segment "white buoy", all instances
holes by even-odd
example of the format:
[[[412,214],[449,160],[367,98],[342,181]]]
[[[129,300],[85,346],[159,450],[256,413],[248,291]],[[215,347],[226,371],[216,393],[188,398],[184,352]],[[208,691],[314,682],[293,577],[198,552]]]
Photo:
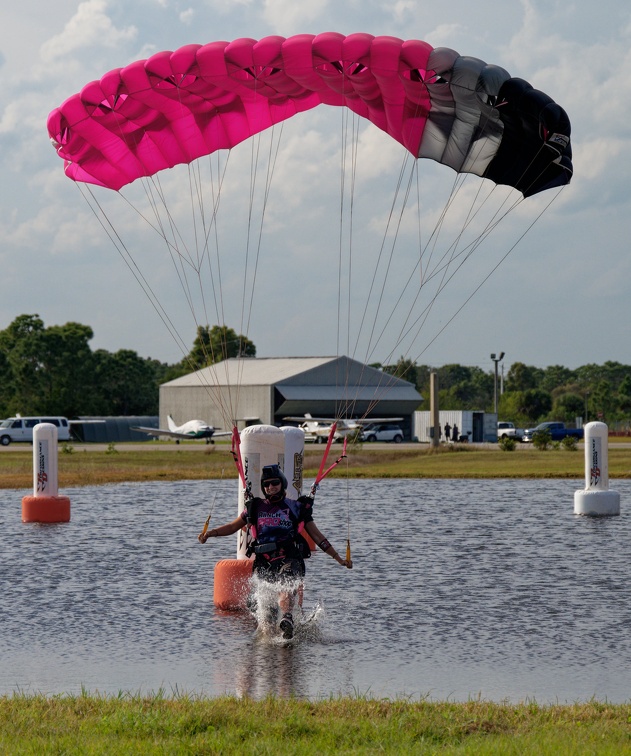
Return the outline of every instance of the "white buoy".
[[[43,522],[47,523],[66,522],[70,521],[70,501],[68,497],[58,495],[58,431],[56,426],[51,423],[38,423],[33,430],[33,495],[22,497],[22,522]]]
[[[305,436],[304,431],[300,428],[289,426],[283,426],[281,429],[284,435],[284,442],[285,446],[284,457],[283,470],[288,482],[288,488],[287,493],[289,498],[296,499],[301,495],[303,483],[304,452]]]
[[[288,497],[296,499],[302,494],[304,467],[304,457],[305,435],[304,431],[300,428],[289,426],[282,426],[281,428],[285,437],[285,448],[284,465],[283,469],[288,482]],[[302,534],[306,540],[312,552],[316,551],[316,545],[309,535],[305,531]]]
[[[240,433],[242,462],[245,476],[251,487],[252,496],[259,497],[263,495],[260,485],[261,472],[263,467],[268,465],[277,464],[284,470],[285,454],[285,436],[282,430],[274,426],[261,424],[247,427]],[[237,559],[244,559],[247,546],[245,531],[238,531],[237,536]],[[237,514],[241,513],[245,506],[245,498],[243,489],[239,480],[239,492]]]
[[[608,426],[601,422],[591,422],[586,425],[584,430],[585,454],[585,489],[574,493],[574,513],[579,515],[596,516],[615,516],[620,514],[620,496],[618,492],[609,490],[608,461]]]

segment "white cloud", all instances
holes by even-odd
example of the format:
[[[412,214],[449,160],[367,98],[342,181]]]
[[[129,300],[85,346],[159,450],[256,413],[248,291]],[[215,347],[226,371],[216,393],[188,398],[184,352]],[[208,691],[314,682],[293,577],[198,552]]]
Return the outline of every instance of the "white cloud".
[[[440,24],[430,32],[424,36],[424,40],[434,47],[453,47],[458,50],[460,36],[463,31],[462,25],[454,22],[449,24]]]
[[[66,24],[62,32],[52,37],[41,46],[40,53],[44,62],[53,62],[60,58],[80,50],[89,49],[93,47],[115,47],[122,42],[132,41],[136,37],[138,32],[136,27],[131,25],[121,29],[116,28],[107,14],[108,0],[87,0],[79,4],[75,14]]]
[[[326,19],[328,14],[328,7],[331,0],[320,0],[320,2],[299,2],[295,0],[264,0],[264,7],[263,16],[270,26],[277,30],[276,33],[287,36],[309,29],[311,24],[320,18]],[[315,33],[322,30],[318,29]]]
[[[182,23],[186,25],[191,25],[195,17],[195,10],[192,8],[188,8],[179,14],[179,18]]]

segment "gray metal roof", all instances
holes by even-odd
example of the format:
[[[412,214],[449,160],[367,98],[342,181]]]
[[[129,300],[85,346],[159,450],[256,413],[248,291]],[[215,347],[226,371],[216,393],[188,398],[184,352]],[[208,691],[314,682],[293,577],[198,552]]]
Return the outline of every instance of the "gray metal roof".
[[[355,398],[359,387],[371,387],[366,390],[372,395],[382,390],[385,396],[396,390],[398,399],[422,401],[413,384],[341,355],[341,357],[293,357],[271,358],[232,358],[173,380],[163,385],[171,387],[208,386],[275,386],[284,393],[288,390],[289,385],[304,387],[319,387],[334,386],[338,397],[345,386],[353,387],[348,394]]]
[[[180,377],[162,385],[173,386],[234,386],[238,385],[245,386],[273,385],[336,360],[335,357],[292,357],[287,358],[232,358],[187,375]]]

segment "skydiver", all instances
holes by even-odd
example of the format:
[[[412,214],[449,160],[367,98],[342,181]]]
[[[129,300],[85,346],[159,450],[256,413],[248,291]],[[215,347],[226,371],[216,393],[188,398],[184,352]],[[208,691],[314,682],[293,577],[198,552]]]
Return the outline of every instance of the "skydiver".
[[[317,527],[312,516],[313,498],[308,496],[300,496],[297,501],[286,497],[288,482],[279,465],[269,465],[262,468],[261,485],[265,498],[256,497],[250,500],[239,516],[231,522],[199,534],[198,539],[203,544],[208,538],[229,536],[249,524],[253,540],[248,549],[247,555],[255,554],[253,572],[260,580],[279,586],[278,603],[281,616],[279,626],[284,638],[291,639],[294,633],[293,610],[296,596],[305,573],[305,558],[310,558],[310,547],[300,532],[305,531],[321,549],[341,565],[351,569],[353,561],[342,558]]]

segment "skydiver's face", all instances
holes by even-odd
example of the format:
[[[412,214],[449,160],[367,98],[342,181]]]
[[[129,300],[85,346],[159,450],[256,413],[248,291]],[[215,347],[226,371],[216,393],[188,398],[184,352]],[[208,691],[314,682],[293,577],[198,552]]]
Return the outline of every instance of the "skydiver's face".
[[[272,479],[264,481],[263,486],[266,495],[271,496],[277,495],[280,491],[281,487],[281,481],[278,479]]]

